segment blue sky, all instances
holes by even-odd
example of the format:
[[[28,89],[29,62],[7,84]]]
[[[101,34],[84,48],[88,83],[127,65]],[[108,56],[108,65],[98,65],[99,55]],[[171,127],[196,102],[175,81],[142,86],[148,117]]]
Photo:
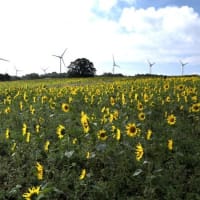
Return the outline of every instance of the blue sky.
[[[184,74],[200,74],[200,53],[199,49],[200,43],[200,5],[197,0],[83,0],[5,0],[0,0],[0,22],[1,26],[0,37],[0,57],[9,60],[9,62],[0,60],[0,73],[8,73],[12,75],[22,75],[30,73],[36,73],[41,74],[45,72],[59,72],[59,62],[58,58],[52,56],[53,54],[60,55],[67,48],[64,58],[66,65],[78,58],[85,57],[93,62],[98,74],[106,72],[112,72],[112,55],[114,55],[115,61],[121,68],[115,68],[115,73],[121,73],[127,75],[144,74],[149,72],[149,65],[147,60],[157,63],[152,68],[152,73],[156,74],[175,75],[182,75],[180,60],[188,63],[184,68]],[[66,72],[67,68],[62,65],[62,72]]]

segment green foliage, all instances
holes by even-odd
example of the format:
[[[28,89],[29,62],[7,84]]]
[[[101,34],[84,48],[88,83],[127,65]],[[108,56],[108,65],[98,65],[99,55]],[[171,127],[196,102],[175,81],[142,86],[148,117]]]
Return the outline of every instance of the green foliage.
[[[71,63],[68,67],[69,68],[68,72],[68,76],[71,77],[93,77],[95,75],[96,71],[96,69],[94,67],[93,63],[88,60],[89,59],[83,58],[79,58],[74,61],[72,62]]]

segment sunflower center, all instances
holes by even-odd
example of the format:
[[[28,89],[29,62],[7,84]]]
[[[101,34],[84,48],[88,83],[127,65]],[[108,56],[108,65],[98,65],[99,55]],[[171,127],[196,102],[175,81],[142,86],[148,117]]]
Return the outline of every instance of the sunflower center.
[[[135,126],[131,126],[130,128],[130,132],[133,133],[137,132],[136,131],[136,127]]]

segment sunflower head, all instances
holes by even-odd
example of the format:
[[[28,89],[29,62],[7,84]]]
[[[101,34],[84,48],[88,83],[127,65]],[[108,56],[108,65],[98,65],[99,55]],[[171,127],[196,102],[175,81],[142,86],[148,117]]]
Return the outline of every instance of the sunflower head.
[[[32,187],[27,190],[29,191],[25,193],[21,196],[23,196],[25,200],[31,200],[36,198],[41,191],[40,188],[40,186],[36,186],[38,187]]]
[[[172,114],[170,115],[168,115],[167,119],[167,123],[170,125],[174,125],[176,122],[176,116]]]
[[[136,127],[135,123],[129,123],[126,127],[126,131],[128,136],[133,137],[135,137],[137,135],[138,131],[137,127]]]
[[[65,103],[62,103],[62,107],[61,105],[62,109],[62,111],[65,112],[69,112],[69,104]]]
[[[141,111],[145,108],[143,108],[143,104],[140,102],[138,102],[137,104],[137,108],[140,112]]]
[[[200,103],[196,103],[192,105],[191,110],[193,112],[199,112],[200,110]]]
[[[65,131],[65,127],[63,125],[59,125],[57,128],[56,134],[57,133],[59,139],[62,139],[64,137]]]
[[[168,148],[170,151],[173,150],[173,141],[174,140],[170,139],[168,141]]]
[[[102,129],[98,131],[97,135],[98,139],[102,140],[106,140],[108,136],[106,135],[106,131],[103,129]]]
[[[135,155],[136,153],[136,160],[139,161],[140,161],[143,156],[144,152],[142,145],[139,143],[136,145]]]
[[[145,120],[145,113],[144,112],[140,112],[138,115],[139,120],[141,121]]]

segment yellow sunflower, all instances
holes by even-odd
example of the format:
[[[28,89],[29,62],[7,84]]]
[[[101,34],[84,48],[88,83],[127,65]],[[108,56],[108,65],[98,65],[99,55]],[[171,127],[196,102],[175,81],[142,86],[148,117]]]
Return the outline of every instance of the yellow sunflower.
[[[173,141],[174,140],[170,139],[168,141],[168,148],[169,150],[173,150]]]
[[[57,133],[59,139],[62,139],[64,137],[65,131],[65,127],[63,125],[59,125],[57,128],[56,134]]]
[[[167,119],[167,123],[170,125],[174,125],[176,122],[176,116],[172,114],[170,115],[168,115]]]
[[[137,108],[140,112],[141,111],[145,108],[143,108],[143,104],[140,102],[138,102],[137,104]]]
[[[48,139],[45,143],[44,148],[44,149],[47,153],[49,149],[50,142]]]
[[[136,127],[135,123],[129,123],[126,127],[126,131],[128,136],[133,137],[135,137],[137,135],[138,131],[137,127]]]
[[[43,178],[44,169],[42,165],[38,162],[36,163],[37,175],[38,180],[42,180]]]
[[[112,106],[115,105],[115,101],[114,97],[110,97],[110,103]]]
[[[164,90],[168,90],[169,88],[169,83],[167,83],[163,86],[164,88]]]
[[[200,103],[196,103],[192,105],[191,110],[193,112],[199,112],[200,110]]]
[[[69,112],[69,104],[65,103],[62,103],[62,107],[61,105],[62,109],[62,111],[67,112]]]
[[[79,177],[80,180],[83,180],[85,178],[86,174],[86,169],[82,169],[81,173]]]
[[[142,145],[139,143],[136,145],[136,151],[135,152],[136,156],[136,160],[139,161],[140,161],[143,156],[144,152]]]
[[[88,133],[90,129],[89,124],[89,116],[88,118],[87,114],[85,114],[82,110],[81,115],[81,122],[84,132],[84,133]]]
[[[98,131],[97,135],[98,139],[102,140],[106,140],[108,136],[106,135],[106,131],[103,129],[102,129]]]
[[[152,130],[150,129],[149,128],[146,135],[146,139],[149,140],[150,140],[150,139],[152,135]]]
[[[41,191],[40,190],[40,186],[36,186],[38,187],[33,187],[28,189],[28,192],[25,193],[21,196],[23,196],[25,200],[30,200],[35,199],[36,195],[37,197],[38,195]]]
[[[145,113],[141,112],[138,114],[139,121],[140,120],[141,121],[145,120]]]

